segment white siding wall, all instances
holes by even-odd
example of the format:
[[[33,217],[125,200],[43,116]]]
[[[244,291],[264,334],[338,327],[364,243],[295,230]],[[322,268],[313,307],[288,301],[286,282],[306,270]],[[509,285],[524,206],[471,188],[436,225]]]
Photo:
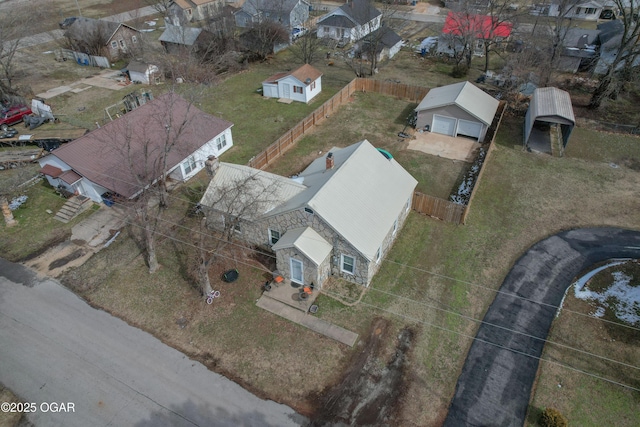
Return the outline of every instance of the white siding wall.
[[[268,97],[279,97],[277,84],[273,84],[263,83],[263,96]]]
[[[283,84],[290,84],[290,94],[289,98],[295,101],[304,102],[306,103],[304,85],[296,79],[291,76],[287,76],[279,81],[278,84],[279,89],[280,97],[284,97],[282,89]],[[302,87],[302,93],[297,93],[294,91],[294,87]]]
[[[315,81],[315,88],[311,90],[312,84],[306,86],[304,90],[305,94],[306,102],[310,101],[321,92],[322,89],[321,84],[321,77]]]
[[[210,155],[214,155],[218,157],[233,146],[233,142],[231,128],[228,128],[227,130],[213,138],[196,151],[187,157],[182,161],[169,173],[169,177],[176,180],[185,181],[192,177],[204,168],[204,163]],[[195,168],[188,173],[185,170],[184,165],[185,161],[193,156],[195,163]],[[220,149],[217,148],[217,139],[224,134],[226,141],[226,145]]]

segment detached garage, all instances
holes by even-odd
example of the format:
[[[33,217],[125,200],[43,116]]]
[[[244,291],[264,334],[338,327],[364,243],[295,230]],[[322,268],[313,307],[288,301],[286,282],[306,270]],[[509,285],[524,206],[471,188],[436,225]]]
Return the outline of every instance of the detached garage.
[[[416,128],[454,137],[460,136],[473,138],[482,143],[487,131],[492,122],[500,102],[469,82],[461,82],[455,84],[431,89],[416,109]]]

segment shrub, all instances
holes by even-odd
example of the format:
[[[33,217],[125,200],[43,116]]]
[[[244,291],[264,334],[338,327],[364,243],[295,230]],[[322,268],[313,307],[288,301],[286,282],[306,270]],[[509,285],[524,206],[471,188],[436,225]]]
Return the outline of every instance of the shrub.
[[[568,421],[564,415],[554,408],[548,407],[542,412],[540,420],[542,427],[568,427]]]

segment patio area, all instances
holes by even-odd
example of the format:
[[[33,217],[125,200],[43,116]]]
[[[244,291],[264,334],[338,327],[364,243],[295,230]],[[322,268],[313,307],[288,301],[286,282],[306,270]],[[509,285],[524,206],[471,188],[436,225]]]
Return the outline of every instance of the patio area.
[[[271,290],[263,292],[263,297],[270,298],[307,313],[310,309],[319,294],[319,290],[315,287],[309,295],[308,293],[305,299],[301,294],[303,289],[300,285],[294,284],[288,280],[284,279],[282,282],[278,283],[274,280],[270,281]]]
[[[474,139],[462,137],[455,137],[429,132],[411,132],[415,139],[410,140],[407,149],[414,150],[440,157],[472,163],[481,145]]]

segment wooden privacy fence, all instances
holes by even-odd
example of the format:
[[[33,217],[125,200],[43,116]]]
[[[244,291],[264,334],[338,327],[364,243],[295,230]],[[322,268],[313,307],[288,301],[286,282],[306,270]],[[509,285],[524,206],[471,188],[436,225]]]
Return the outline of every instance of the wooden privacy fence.
[[[463,217],[468,206],[458,204],[422,193],[418,192],[414,192],[412,204],[412,208],[417,212],[426,215],[449,222],[457,224],[463,224]]]
[[[412,102],[419,102],[429,90],[428,88],[397,83],[363,78],[355,78],[331,98],[305,118],[294,126],[263,151],[254,157],[248,162],[248,166],[259,169],[263,169],[277,159],[315,126],[321,123],[347,101],[355,91],[374,92],[392,96]]]

